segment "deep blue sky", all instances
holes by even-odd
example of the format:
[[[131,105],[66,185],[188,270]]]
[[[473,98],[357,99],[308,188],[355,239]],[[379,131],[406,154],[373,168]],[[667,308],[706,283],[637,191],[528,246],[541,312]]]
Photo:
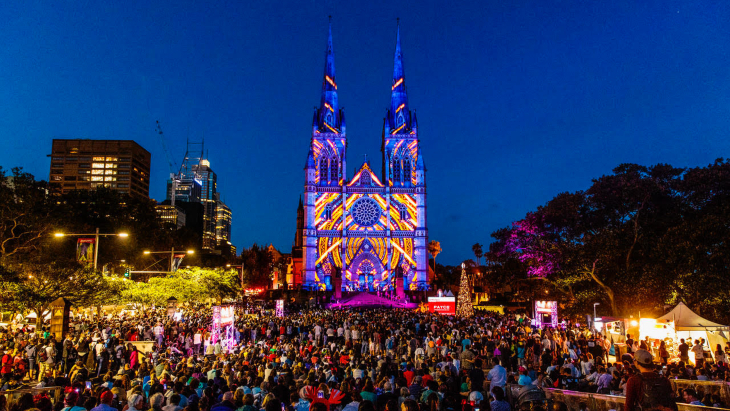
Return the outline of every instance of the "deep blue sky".
[[[161,143],[154,131],[156,119],[161,121],[170,152],[179,166],[187,138],[203,138],[223,196],[234,212],[233,239],[239,249],[257,241],[288,250],[294,238],[295,214],[311,132],[312,109],[319,101],[328,16],[332,14],[339,97],[347,116],[349,176],[367,153],[376,171],[380,169],[380,131],[390,92],[396,17],[400,17],[405,71],[411,107],[417,109],[422,149],[427,168],[429,236],[443,243],[439,262],[455,264],[472,256],[471,244],[490,242],[490,234],[561,192],[587,188],[592,180],[624,162],[698,167],[730,154],[730,106],[730,1],[408,1],[177,1],[44,1],[1,2],[0,7],[0,140],[0,166],[22,166],[40,178],[48,179],[51,138],[135,139],[153,154],[151,196],[161,201],[169,169]]]

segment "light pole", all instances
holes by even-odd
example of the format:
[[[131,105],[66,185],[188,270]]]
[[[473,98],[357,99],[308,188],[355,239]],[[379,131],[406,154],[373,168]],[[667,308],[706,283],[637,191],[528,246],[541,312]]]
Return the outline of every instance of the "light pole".
[[[95,238],[94,252],[93,267],[95,271],[97,267],[99,244],[99,237],[104,236],[117,236],[121,238],[127,238],[129,234],[125,232],[115,233],[100,233],[98,226],[94,233],[68,233],[58,232],[54,233],[55,238],[60,238],[68,236],[74,236],[78,237],[85,236],[94,236]]]
[[[593,327],[595,331],[596,312],[596,306],[601,305],[599,304],[601,303],[597,302],[593,304]]]
[[[170,258],[170,272],[174,272],[174,255],[175,249],[173,246],[170,251],[151,251],[147,250],[143,251],[143,254],[147,255],[154,254],[168,254],[169,252]],[[189,249],[185,252],[188,254],[194,254],[195,250]]]

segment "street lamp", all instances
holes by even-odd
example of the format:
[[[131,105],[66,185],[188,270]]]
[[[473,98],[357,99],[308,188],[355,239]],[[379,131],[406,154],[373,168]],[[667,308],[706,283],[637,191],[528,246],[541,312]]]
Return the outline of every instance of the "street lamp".
[[[79,237],[86,236],[95,236],[95,245],[93,265],[94,270],[96,270],[97,266],[99,246],[99,237],[104,236],[115,236],[126,239],[130,235],[126,232],[112,233],[100,233],[98,226],[94,233],[69,233],[57,232],[53,234],[57,238],[61,238],[67,236],[75,236]]]
[[[593,304],[593,327],[595,331],[596,312],[596,308],[599,304],[600,306],[600,302],[597,302]]]
[[[147,255],[154,254],[169,254],[170,256],[170,272],[174,272],[174,259],[175,249],[173,246],[170,251],[153,251],[145,250],[144,249],[143,254]],[[185,252],[190,255],[191,255],[195,253],[195,251],[191,249],[189,249]]]

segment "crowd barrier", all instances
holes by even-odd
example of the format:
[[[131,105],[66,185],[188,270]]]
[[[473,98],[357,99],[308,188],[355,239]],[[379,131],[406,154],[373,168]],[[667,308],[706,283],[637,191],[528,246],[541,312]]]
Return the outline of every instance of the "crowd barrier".
[[[694,388],[700,397],[701,397],[707,394],[712,394],[719,395],[724,404],[730,404],[730,383],[721,381],[704,381],[694,380],[675,379],[670,380],[675,389],[675,393],[678,389]]]
[[[63,402],[64,396],[64,387],[54,386],[55,387],[33,388],[8,391],[0,391],[0,395],[5,395],[9,409],[23,394],[29,393],[35,396],[45,392],[50,398],[54,405],[60,402]]]
[[[551,404],[562,403],[566,405],[568,411],[577,411],[581,409],[581,405],[585,405],[586,409],[594,411],[624,411],[625,397],[619,396],[574,391],[548,388],[544,388],[545,393],[549,404],[548,409],[553,409]],[[690,383],[711,383],[709,384],[701,384],[705,389],[728,390],[728,384],[724,382],[681,380],[672,380],[690,384],[683,388],[696,388]],[[519,406],[516,402],[517,396],[521,386],[517,385],[508,385],[506,391],[507,396],[513,410],[519,410]],[[717,409],[717,408],[705,406],[698,406],[682,403],[677,403],[679,411],[696,411]]]

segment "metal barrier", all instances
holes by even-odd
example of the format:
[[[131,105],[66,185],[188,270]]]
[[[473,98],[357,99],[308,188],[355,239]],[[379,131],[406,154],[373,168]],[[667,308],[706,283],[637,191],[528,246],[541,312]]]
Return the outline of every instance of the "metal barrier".
[[[562,403],[566,405],[568,411],[579,411],[583,403],[586,409],[594,411],[624,411],[625,397],[557,389],[549,388],[544,388],[548,403],[547,409],[553,409],[552,405],[556,403]],[[519,406],[516,401],[521,386],[517,385],[507,385],[506,388],[507,399],[510,403],[513,410],[519,410]],[[677,403],[679,411],[694,411],[718,409],[713,407],[691,405],[683,403]],[[698,382],[689,380],[677,380],[680,381],[685,381],[689,383]],[[716,384],[718,386],[723,384],[727,390],[727,383]],[[710,381],[698,381],[705,383],[713,383]]]
[[[673,379],[669,381],[671,382],[675,391],[682,389],[692,388],[696,390],[700,398],[706,394],[719,395],[724,404],[730,404],[730,383],[722,381],[703,381],[695,380]]]
[[[0,391],[0,395],[4,395],[6,397],[9,409],[23,394],[29,393],[34,396],[46,392],[54,405],[59,402],[63,402],[64,396],[64,387],[54,386],[55,387],[33,388],[8,391]]]

